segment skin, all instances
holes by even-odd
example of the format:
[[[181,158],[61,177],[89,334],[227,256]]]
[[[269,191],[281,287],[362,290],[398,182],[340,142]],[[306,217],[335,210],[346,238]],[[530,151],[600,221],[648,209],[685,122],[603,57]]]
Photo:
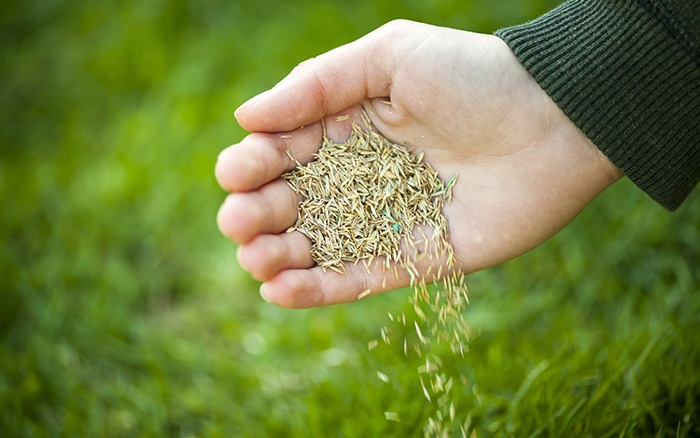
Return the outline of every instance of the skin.
[[[309,255],[310,242],[298,232],[284,233],[295,220],[299,198],[278,177],[295,166],[285,151],[304,164],[321,145],[323,118],[329,137],[337,142],[348,138],[351,120],[357,120],[364,107],[379,131],[392,141],[425,151],[425,158],[445,179],[459,172],[452,203],[445,207],[457,269],[470,273],[512,259],[545,242],[569,223],[594,198],[623,175],[559,109],[519,63],[507,45],[497,37],[396,20],[351,43],[301,63],[275,87],[243,104],[235,113],[238,123],[252,134],[221,152],[214,170],[219,183],[229,194],[217,214],[220,231],[239,245],[238,258],[241,266],[262,282],[261,293],[265,299],[284,307],[303,308],[354,301],[363,290],[371,289],[373,294],[409,285],[406,275],[385,275],[378,266],[369,274],[363,266],[349,264],[345,275],[316,268]],[[335,116],[348,113],[352,119],[337,122]],[[424,263],[418,267],[425,273],[429,267]]]

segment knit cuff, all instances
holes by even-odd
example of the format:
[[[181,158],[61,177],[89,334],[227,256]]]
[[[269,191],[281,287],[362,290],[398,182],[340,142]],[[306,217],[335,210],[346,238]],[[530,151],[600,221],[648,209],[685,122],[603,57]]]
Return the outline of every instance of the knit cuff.
[[[631,0],[569,0],[540,18],[525,24],[500,30],[495,33],[508,44],[525,68],[571,120],[627,177],[654,199],[669,210],[677,209],[700,179],[700,66],[676,39],[672,37],[655,17]]]

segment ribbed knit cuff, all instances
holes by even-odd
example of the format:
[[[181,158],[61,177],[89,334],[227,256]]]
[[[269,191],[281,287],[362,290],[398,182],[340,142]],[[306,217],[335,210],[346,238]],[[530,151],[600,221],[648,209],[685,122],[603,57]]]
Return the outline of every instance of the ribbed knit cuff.
[[[510,46],[519,60],[539,84],[586,136],[634,183],[667,209],[674,210],[680,205],[700,179],[700,66],[652,15],[631,0],[570,0],[539,18],[526,24],[500,30],[495,33]]]

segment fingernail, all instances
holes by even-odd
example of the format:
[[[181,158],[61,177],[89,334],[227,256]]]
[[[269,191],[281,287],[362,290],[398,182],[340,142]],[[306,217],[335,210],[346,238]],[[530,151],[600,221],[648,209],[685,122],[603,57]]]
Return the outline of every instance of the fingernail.
[[[267,90],[251,98],[242,104],[234,111],[234,116],[235,114],[236,116],[240,109],[250,106],[256,103],[265,97],[272,90]]]
[[[265,292],[265,290],[266,288],[264,283],[260,286],[259,291],[261,298],[267,302],[272,302],[266,297]]]

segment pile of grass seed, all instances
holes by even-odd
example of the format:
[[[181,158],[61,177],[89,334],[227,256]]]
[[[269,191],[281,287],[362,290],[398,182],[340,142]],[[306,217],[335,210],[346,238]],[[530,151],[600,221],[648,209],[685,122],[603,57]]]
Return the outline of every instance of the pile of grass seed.
[[[413,321],[403,312],[399,314],[388,313],[392,323],[412,328],[416,335],[402,339],[404,354],[416,354],[425,360],[418,370],[423,394],[435,409],[424,429],[425,436],[446,436],[460,429],[464,433],[466,426],[457,421],[456,407],[451,392],[457,382],[444,372],[438,346],[449,345],[451,353],[465,355],[470,332],[460,310],[467,304],[467,290],[461,274],[454,269],[454,252],[449,240],[448,222],[442,212],[445,203],[450,202],[456,174],[446,183],[423,158],[423,153],[416,154],[386,139],[373,128],[367,115],[363,114],[363,127],[352,121],[352,135],[344,143],[333,143],[324,135],[323,144],[312,160],[304,166],[298,162],[296,168],[283,176],[295,192],[301,195],[297,221],[288,231],[299,231],[310,239],[312,259],[321,267],[344,273],[346,263],[363,263],[369,273],[373,260],[380,258],[385,275],[398,275],[398,269],[403,269],[409,276],[414,292],[411,298],[416,317]],[[381,332],[382,342],[391,343],[391,328],[384,327]],[[387,420],[400,421],[400,414],[385,411]],[[427,260],[427,272],[420,273],[415,264]],[[390,377],[378,371],[379,378],[388,382]],[[359,300],[373,291],[368,290],[357,295]],[[339,116],[336,121],[346,121],[349,116]],[[429,288],[426,283],[438,282],[435,287]],[[370,348],[376,347],[378,340],[370,343]]]

